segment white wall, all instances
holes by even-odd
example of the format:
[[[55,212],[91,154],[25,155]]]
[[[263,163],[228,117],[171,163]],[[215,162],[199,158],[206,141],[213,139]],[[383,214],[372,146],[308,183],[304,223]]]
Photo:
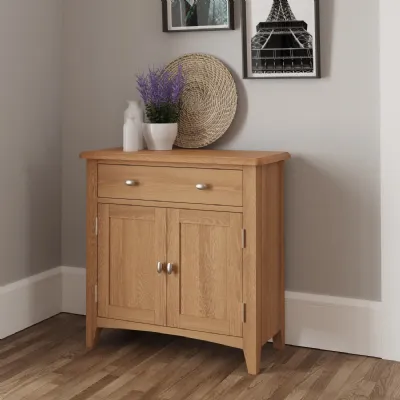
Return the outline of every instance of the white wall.
[[[60,265],[60,252],[61,168],[60,93],[62,0],[0,0],[0,7],[0,205],[0,286]]]
[[[400,314],[399,310],[400,298],[399,284],[400,280],[400,249],[399,242],[400,220],[400,170],[399,157],[400,137],[399,102],[398,97],[400,89],[400,76],[396,72],[395,66],[400,62],[400,55],[392,50],[397,47],[398,18],[400,14],[400,2],[396,0],[380,0],[380,11],[381,27],[380,31],[381,53],[381,146],[381,154],[382,212],[382,293],[383,317],[381,322],[383,337],[383,357],[389,359],[400,361],[400,343],[399,339],[400,325]]]
[[[379,2],[375,0],[321,0],[322,80],[296,80],[242,81],[241,76],[241,31],[168,34],[161,33],[161,6],[159,1],[132,0],[68,0],[64,5],[65,11],[63,84],[64,88],[63,147],[63,265],[84,267],[85,261],[85,183],[84,162],[77,160],[80,150],[120,145],[121,141],[122,117],[126,99],[136,97],[135,74],[153,64],[157,65],[189,52],[203,52],[213,54],[225,62],[232,71],[238,86],[240,100],[237,118],[229,131],[215,147],[242,149],[277,149],[289,151],[294,155],[287,168],[287,290],[375,300],[380,300],[380,221],[379,96]],[[240,16],[239,1],[235,9]]]

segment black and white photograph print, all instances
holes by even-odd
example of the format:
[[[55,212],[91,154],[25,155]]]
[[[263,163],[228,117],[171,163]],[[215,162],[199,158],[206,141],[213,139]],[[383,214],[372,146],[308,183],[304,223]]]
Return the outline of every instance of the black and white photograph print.
[[[319,0],[242,0],[243,55],[243,72],[244,78],[268,79],[273,78],[320,78],[319,11]]]
[[[234,0],[162,0],[163,14],[163,32],[180,32],[210,30],[227,30],[234,29],[234,8],[233,6]]]

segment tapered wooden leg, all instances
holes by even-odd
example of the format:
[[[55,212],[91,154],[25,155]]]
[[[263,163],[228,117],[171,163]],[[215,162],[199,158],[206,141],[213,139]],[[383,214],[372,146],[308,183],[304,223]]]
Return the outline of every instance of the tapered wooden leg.
[[[96,277],[93,273],[92,268],[88,267],[87,270],[86,305],[86,346],[89,350],[96,346],[99,340],[101,329],[97,325],[97,315],[96,288],[95,281]]]
[[[87,325],[86,330],[86,348],[91,349],[95,347],[100,339],[101,329],[96,327]]]
[[[244,352],[248,373],[251,375],[258,375],[260,371],[261,355],[261,348],[255,348],[258,346],[255,346],[251,348],[246,348],[245,347]]]
[[[285,334],[284,329],[280,329],[282,330],[276,334],[273,338],[273,347],[278,350],[283,350],[285,347]]]

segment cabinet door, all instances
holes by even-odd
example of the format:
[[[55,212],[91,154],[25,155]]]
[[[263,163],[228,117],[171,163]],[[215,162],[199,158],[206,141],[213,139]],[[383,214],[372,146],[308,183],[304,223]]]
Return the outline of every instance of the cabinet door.
[[[184,210],[168,210],[168,242],[167,246],[168,256],[168,262],[173,263],[173,272],[167,278],[167,325],[184,329],[222,334],[241,337],[242,333],[242,215],[236,213]]]
[[[164,263],[166,259],[166,210],[157,208],[119,205],[99,205],[98,271],[99,275],[98,312],[101,317],[161,325],[166,325],[166,278],[165,273],[158,273],[157,268],[158,261]]]

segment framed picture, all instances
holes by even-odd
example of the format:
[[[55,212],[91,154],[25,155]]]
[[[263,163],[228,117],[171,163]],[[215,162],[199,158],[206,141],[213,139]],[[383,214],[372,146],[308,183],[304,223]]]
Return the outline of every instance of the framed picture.
[[[243,55],[243,76],[247,79],[297,78],[321,78],[320,64],[319,0],[242,0]]]
[[[162,0],[163,30],[165,32],[209,31],[212,30],[234,30],[234,0]]]

